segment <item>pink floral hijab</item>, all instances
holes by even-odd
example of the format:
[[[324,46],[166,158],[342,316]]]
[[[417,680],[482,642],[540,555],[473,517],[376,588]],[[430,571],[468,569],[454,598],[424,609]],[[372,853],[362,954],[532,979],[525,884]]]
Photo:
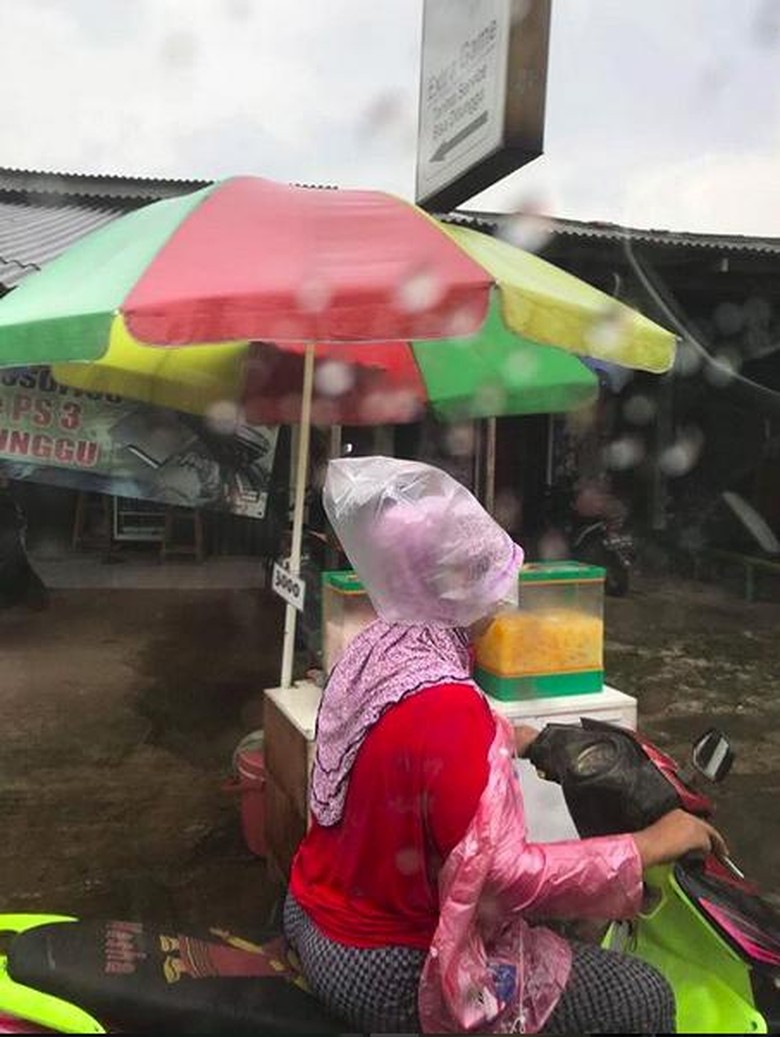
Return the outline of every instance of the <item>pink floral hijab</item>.
[[[380,457],[333,460],[329,466],[324,492],[325,509],[332,527],[368,593],[379,619],[355,637],[335,667],[325,687],[317,723],[317,745],[311,784],[311,810],[320,825],[337,825],[343,814],[351,768],[366,735],[387,709],[413,693],[445,683],[472,683],[468,628],[515,596],[523,552],[465,488],[441,470],[426,464]]]

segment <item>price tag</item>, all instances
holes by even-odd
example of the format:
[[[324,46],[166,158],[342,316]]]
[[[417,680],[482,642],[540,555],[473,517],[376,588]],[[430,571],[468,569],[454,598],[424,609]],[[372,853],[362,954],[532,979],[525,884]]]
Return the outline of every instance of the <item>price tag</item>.
[[[303,579],[290,573],[288,569],[276,562],[273,567],[272,578],[272,591],[301,613],[303,611],[305,598],[305,583]]]

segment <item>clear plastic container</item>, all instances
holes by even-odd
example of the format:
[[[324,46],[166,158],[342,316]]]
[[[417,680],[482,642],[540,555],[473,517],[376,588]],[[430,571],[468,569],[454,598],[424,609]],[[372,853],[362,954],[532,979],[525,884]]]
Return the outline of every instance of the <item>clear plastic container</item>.
[[[603,622],[604,570],[598,567],[568,561],[526,564],[519,573],[519,607],[500,613],[476,644],[476,680],[491,696],[507,700],[599,692],[603,685]]]
[[[330,673],[353,638],[378,617],[362,585],[354,572],[345,571],[323,573],[322,617],[323,627],[323,664],[326,675]]]

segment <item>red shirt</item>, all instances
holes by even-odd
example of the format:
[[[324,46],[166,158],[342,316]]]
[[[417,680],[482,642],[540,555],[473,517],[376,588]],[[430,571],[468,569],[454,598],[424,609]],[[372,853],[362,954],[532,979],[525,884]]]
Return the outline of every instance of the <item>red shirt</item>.
[[[321,931],[334,940],[356,947],[404,945],[428,949],[438,920],[437,875],[442,863],[465,834],[487,781],[489,748],[495,733],[495,723],[486,701],[471,685],[449,683],[417,693],[390,708],[367,734],[351,770],[343,815],[339,824],[323,828],[315,820],[300,846],[291,868],[290,891]]]

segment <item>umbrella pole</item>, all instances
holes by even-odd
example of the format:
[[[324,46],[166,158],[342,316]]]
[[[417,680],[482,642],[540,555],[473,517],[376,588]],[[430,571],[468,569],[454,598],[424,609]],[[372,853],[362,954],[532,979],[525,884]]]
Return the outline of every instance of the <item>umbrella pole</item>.
[[[308,343],[305,351],[302,405],[298,439],[298,445],[290,568],[293,576],[299,576],[302,548],[303,524],[310,438],[315,348],[314,343]],[[281,677],[281,688],[291,687],[294,656],[296,621],[297,617],[295,607],[287,603],[286,608]]]

